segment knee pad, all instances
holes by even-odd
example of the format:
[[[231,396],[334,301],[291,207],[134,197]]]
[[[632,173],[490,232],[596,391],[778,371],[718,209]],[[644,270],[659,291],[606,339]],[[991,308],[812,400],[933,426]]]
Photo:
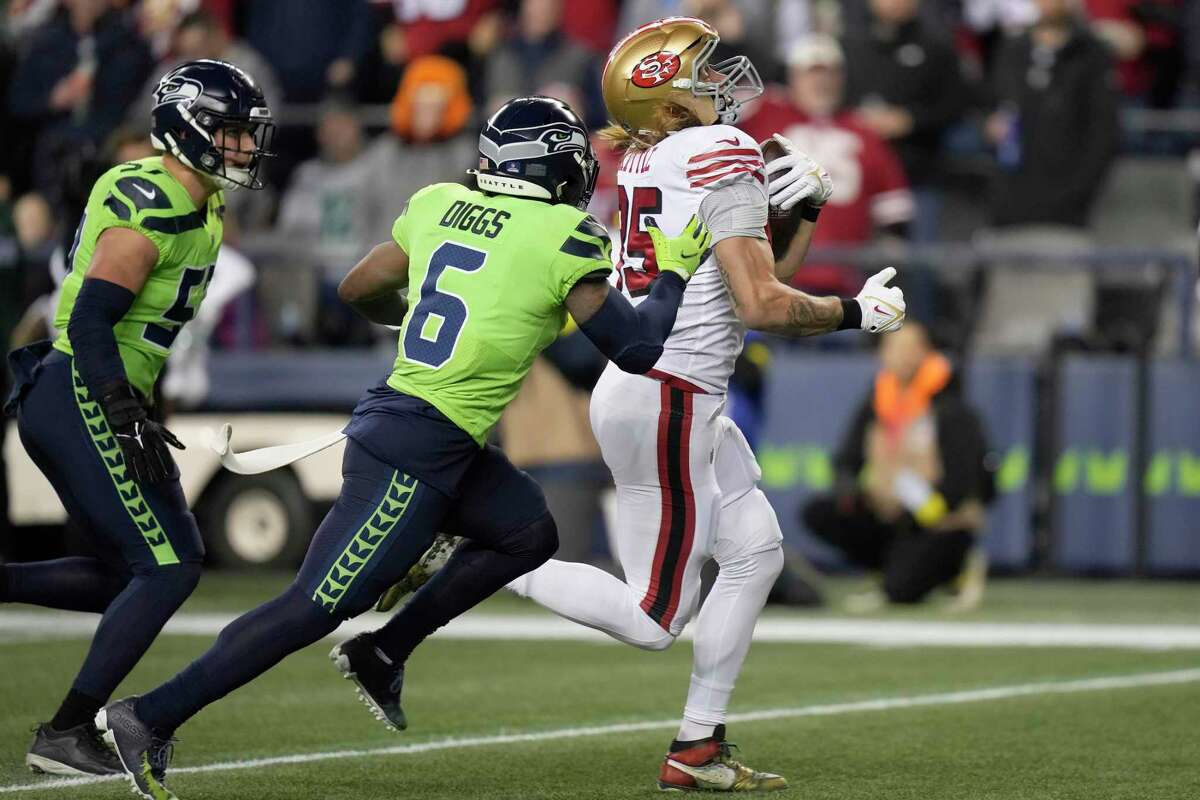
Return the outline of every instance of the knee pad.
[[[727,562],[732,562],[747,554],[753,554],[779,548],[783,538],[776,514],[765,494],[759,489],[755,488],[721,509],[716,541],[713,556],[724,571]]]
[[[745,583],[752,581],[760,581],[773,584],[782,571],[784,564],[784,557],[782,546],[778,545],[753,552],[738,552],[719,554],[717,559],[719,566],[718,580]]]
[[[558,536],[556,524],[551,514],[547,512],[527,526],[512,533],[507,538],[511,546],[510,552],[535,562],[539,566],[549,560],[558,549]]]
[[[202,564],[188,561],[173,565],[169,565],[135,573],[134,578],[141,578],[155,583],[163,603],[171,602],[182,604],[196,588],[202,573]]]
[[[644,641],[629,642],[640,649],[651,651],[662,651],[667,649],[676,641],[676,637],[665,630],[661,630],[661,635],[656,638]]]

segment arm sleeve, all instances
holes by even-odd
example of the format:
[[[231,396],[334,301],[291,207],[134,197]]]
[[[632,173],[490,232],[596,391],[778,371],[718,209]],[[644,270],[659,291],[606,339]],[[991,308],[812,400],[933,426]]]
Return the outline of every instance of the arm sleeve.
[[[94,397],[100,397],[105,387],[117,382],[126,382],[127,378],[113,329],[129,310],[136,298],[134,293],[114,283],[96,278],[88,278],[83,281],[73,307],[68,326],[68,334],[74,353],[76,369]]]
[[[768,198],[764,187],[755,179],[747,175],[738,180],[726,184],[708,194],[701,203],[700,216],[711,232],[714,244],[732,237],[766,238],[765,227],[768,221]]]
[[[663,345],[673,328],[676,316],[686,285],[682,278],[673,273],[662,273],[654,281],[649,294],[636,308],[618,291],[611,286],[602,307],[586,322],[580,325],[580,329],[606,357],[624,371],[639,374],[649,371],[662,355]]]

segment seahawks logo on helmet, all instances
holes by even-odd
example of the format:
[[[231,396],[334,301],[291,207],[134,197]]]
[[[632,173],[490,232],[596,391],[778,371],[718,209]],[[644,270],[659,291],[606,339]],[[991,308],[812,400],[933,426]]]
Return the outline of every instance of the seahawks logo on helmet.
[[[168,74],[160,82],[155,91],[155,108],[163,105],[183,102],[189,104],[197,99],[204,92],[204,87],[196,80],[174,74]]]
[[[584,153],[588,144],[584,130],[562,123],[556,123],[538,128],[514,129],[503,131],[499,143],[490,137],[491,131],[485,130],[480,139],[480,153],[495,164],[539,158],[554,154],[574,152]]]

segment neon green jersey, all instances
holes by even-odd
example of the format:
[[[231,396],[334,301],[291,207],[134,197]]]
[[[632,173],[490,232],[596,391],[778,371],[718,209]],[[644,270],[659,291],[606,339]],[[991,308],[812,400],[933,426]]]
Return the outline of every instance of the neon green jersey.
[[[611,272],[610,244],[606,229],[586,213],[573,207],[502,195],[489,195],[454,184],[435,184],[415,193],[393,227],[393,238],[409,256],[408,313],[400,331],[398,353],[388,384],[395,390],[422,398],[482,444],[519,387],[536,356],[555,339],[565,322],[564,298],[583,276]]]
[[[148,399],[174,340],[182,326],[195,315],[211,280],[223,233],[224,194],[220,191],[210,197],[205,208],[197,210],[185,188],[164,167],[160,156],[118,165],[101,176],[94,185],[68,257],[69,272],[64,282],[54,321],[60,333],[53,346],[66,353],[73,354],[66,327],[100,235],[109,228],[120,227],[132,229],[149,238],[157,247],[160,256],[130,310],[113,329],[128,380]]]

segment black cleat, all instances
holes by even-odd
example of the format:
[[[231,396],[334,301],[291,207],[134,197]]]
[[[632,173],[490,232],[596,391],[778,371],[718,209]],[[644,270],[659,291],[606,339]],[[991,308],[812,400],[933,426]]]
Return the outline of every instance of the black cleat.
[[[390,729],[398,731],[406,729],[407,723],[400,701],[404,675],[403,665],[397,665],[374,644],[374,636],[370,633],[364,633],[334,647],[329,656],[344,677],[354,681],[360,698],[376,717]]]
[[[96,726],[109,744],[116,752],[123,770],[130,780],[135,793],[148,800],[179,800],[165,785],[165,772],[173,751],[173,739],[165,739],[156,735],[137,715],[135,709],[136,697],[129,697],[111,704],[100,710],[95,718]]]
[[[57,731],[48,723],[39,724],[35,729],[35,737],[25,759],[26,765],[34,772],[61,775],[110,775],[123,773],[121,763],[114,752],[105,745],[99,732],[93,724],[89,722],[63,731]]]

